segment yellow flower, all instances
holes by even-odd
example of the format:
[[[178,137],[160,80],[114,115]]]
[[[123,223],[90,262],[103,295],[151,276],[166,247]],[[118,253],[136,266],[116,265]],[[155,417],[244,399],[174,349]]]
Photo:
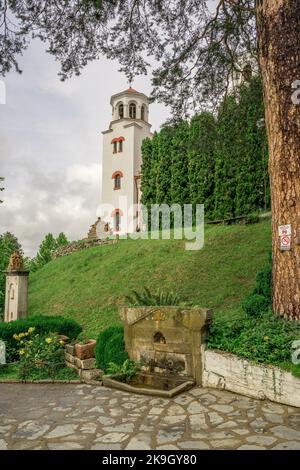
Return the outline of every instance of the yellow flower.
[[[30,334],[34,332],[35,331],[35,327],[31,327],[28,329],[28,333]]]
[[[21,332],[19,335],[19,338],[23,338],[25,335],[26,334]]]
[[[15,334],[14,333],[13,338],[18,341],[19,339],[19,335]]]
[[[266,335],[263,339],[265,339],[263,340],[267,342],[269,339],[268,335],[267,337]]]
[[[20,349],[19,353],[20,355],[24,355],[25,354],[25,350],[24,349]]]
[[[48,337],[44,340],[49,344],[53,341],[52,338]]]
[[[61,340],[58,342],[62,345],[64,345],[66,343],[62,340]]]

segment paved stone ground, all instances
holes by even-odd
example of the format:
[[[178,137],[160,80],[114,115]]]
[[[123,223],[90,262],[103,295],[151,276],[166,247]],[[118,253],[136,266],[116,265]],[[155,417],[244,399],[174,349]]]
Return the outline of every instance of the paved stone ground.
[[[195,388],[188,392],[172,399],[153,398],[139,395],[133,395],[100,387],[81,385],[0,384],[0,449],[145,449],[163,449],[300,449],[300,409],[252,399],[223,391]]]

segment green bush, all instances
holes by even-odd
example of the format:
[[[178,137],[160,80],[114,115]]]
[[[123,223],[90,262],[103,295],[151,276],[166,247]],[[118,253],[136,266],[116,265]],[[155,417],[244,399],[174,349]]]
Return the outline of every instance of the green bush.
[[[141,369],[141,364],[137,362],[133,361],[129,359],[126,359],[122,365],[118,365],[114,363],[109,363],[108,365],[107,372],[107,376],[110,376],[114,379],[123,382],[129,383],[138,373]]]
[[[269,300],[269,303],[271,303],[271,294],[272,272],[272,266],[268,265],[261,271],[257,274],[256,279],[256,286],[254,292],[255,293],[263,296]]]
[[[207,344],[209,348],[226,351],[251,360],[261,363],[265,363],[280,366],[284,363],[288,363],[292,365],[291,361],[292,345],[293,341],[300,338],[300,323],[283,319],[277,316],[270,309],[259,316],[250,316],[239,313],[231,318],[216,317],[210,327]]]
[[[158,288],[155,292],[151,292],[150,289],[144,286],[143,290],[142,292],[138,292],[134,290],[132,291],[132,295],[126,297],[125,299],[130,306],[176,306],[180,304],[180,299],[178,295],[172,291],[166,292],[162,291]]]
[[[112,326],[102,331],[99,335],[97,339],[95,351],[96,361],[97,367],[101,369],[105,372],[108,370],[110,362],[120,366],[128,359],[128,355],[125,350],[124,337],[124,330],[122,326]]]
[[[244,310],[248,315],[253,316],[257,316],[269,309],[270,304],[269,300],[265,297],[262,295],[257,294],[253,293],[254,294],[251,294],[243,301],[242,306]]]
[[[6,323],[0,322],[0,339],[6,343],[7,352],[8,356],[8,360],[13,360],[17,358],[16,354],[14,351],[16,347],[16,343],[13,337],[14,334],[18,334],[27,331],[29,327],[34,327],[36,334],[46,334],[51,332],[67,336],[71,339],[75,339],[82,330],[81,326],[73,320],[58,316],[48,316],[39,315]]]
[[[46,334],[36,334],[33,326],[27,332],[18,335],[14,335],[14,339],[19,343],[18,353],[19,359],[19,370],[18,375],[20,379],[25,380],[33,375],[38,374],[42,371],[50,378],[54,378],[57,370],[64,368],[64,343],[57,335],[52,333]]]

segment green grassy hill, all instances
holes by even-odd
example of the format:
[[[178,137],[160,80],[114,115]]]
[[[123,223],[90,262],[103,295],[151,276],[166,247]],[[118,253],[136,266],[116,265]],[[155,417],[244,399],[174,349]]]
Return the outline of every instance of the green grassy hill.
[[[91,248],[52,261],[43,268],[30,276],[29,310],[31,315],[39,313],[51,315],[60,315],[77,320],[88,334],[93,337],[103,328],[119,321],[117,309],[118,305],[124,305],[124,297],[134,289],[138,290],[145,286],[154,289],[172,290],[177,292],[183,300],[199,306],[213,308],[217,315],[229,315],[240,309],[240,301],[247,295],[254,285],[256,273],[263,267],[266,262],[271,244],[271,235],[270,220],[253,225],[243,226],[236,225],[228,226],[207,226],[205,232],[205,247],[199,251],[185,251],[184,241],[172,240],[120,240],[118,244]]]

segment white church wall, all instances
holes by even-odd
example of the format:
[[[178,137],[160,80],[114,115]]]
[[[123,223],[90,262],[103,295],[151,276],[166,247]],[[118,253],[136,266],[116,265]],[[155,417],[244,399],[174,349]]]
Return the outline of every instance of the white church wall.
[[[148,119],[148,99],[145,95],[131,91],[124,91],[126,92],[114,95],[111,100],[113,121],[110,123],[109,130],[103,132],[103,151],[102,174],[102,190],[101,205],[109,204],[116,209],[120,209],[121,213],[121,227],[120,234],[131,232],[136,230],[136,224],[133,224],[129,227],[124,224],[125,220],[124,215],[128,209],[138,202],[136,199],[136,187],[135,176],[139,176],[141,169],[141,149],[142,141],[147,137],[151,137],[150,126],[147,122],[141,120],[141,107],[145,106],[145,119]],[[124,137],[122,152],[113,153],[114,148],[111,140],[120,137]],[[118,170],[124,175],[121,178],[121,189],[114,190],[114,181],[111,176]],[[113,229],[115,216],[102,211],[100,215]],[[130,103],[136,103],[136,119],[129,119],[129,107]],[[118,108],[121,102],[124,107],[124,119],[119,119],[119,112]]]

